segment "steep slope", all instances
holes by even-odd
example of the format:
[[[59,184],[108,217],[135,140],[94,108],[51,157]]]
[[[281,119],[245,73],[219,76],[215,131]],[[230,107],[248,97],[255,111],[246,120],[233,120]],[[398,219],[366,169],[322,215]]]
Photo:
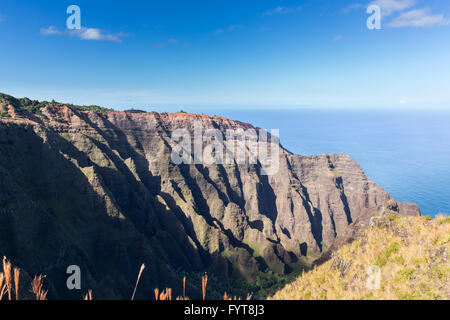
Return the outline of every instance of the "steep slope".
[[[115,112],[97,107],[83,108],[52,103],[41,103],[2,95],[0,101],[0,252],[31,274],[48,274],[51,297],[69,297],[82,294],[68,291],[65,285],[65,268],[74,263],[83,269],[83,290],[92,288],[100,298],[124,298],[128,296],[141,262],[148,266],[139,297],[151,297],[154,286],[179,288],[181,272],[195,272],[208,271],[222,278],[244,279],[251,284],[266,271],[283,275],[307,267],[342,238],[348,239],[349,225],[356,229],[376,213],[384,210],[390,198],[389,194],[365,176],[360,167],[346,154],[305,157],[293,154],[279,147],[279,172],[268,176],[262,175],[262,163],[248,164],[175,165],[170,158],[174,143],[170,137],[176,129],[185,129],[192,133],[195,121],[202,121],[204,130],[214,128],[224,132],[228,129],[255,129],[251,125],[223,118],[181,113],[169,114],[134,112]],[[418,206],[401,204],[401,214],[419,214]]]
[[[393,299],[397,300],[422,299],[450,299],[450,263],[448,256],[450,249],[450,218],[441,216],[431,220],[427,217],[400,217],[394,212],[388,211],[371,219],[371,227],[366,230],[353,242],[344,246],[332,254],[331,260],[304,274],[281,290],[270,299],[295,300],[322,299],[374,299],[378,300]]]

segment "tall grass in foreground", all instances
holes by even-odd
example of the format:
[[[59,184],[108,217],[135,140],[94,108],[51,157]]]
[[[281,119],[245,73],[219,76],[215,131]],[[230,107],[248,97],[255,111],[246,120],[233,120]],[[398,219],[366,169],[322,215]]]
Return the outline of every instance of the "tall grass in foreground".
[[[208,278],[206,272],[203,277],[202,275],[202,292],[203,300],[206,300],[206,290]]]
[[[44,276],[40,275],[41,276],[35,276],[32,282],[32,292],[35,294],[36,300],[46,300],[47,295],[48,291],[45,291],[43,288],[43,280]]]
[[[16,300],[19,300],[19,287],[20,269],[16,267],[14,269],[14,282],[15,286]]]
[[[5,288],[2,291],[3,293],[5,289],[6,289],[8,296],[8,300],[12,300],[12,281],[11,264],[4,256],[3,261],[4,280],[5,284],[4,283]]]
[[[137,287],[139,282],[142,275],[142,273],[145,268],[145,264],[142,264],[142,265],[140,269],[136,283],[133,294],[131,300],[135,300],[134,299],[136,292]]]
[[[13,268],[11,262],[4,257],[3,260],[3,273],[0,273],[0,300],[2,300],[6,294],[8,300],[13,300],[13,296],[17,300],[19,300],[19,295],[20,269],[16,267]],[[33,293],[36,300],[47,300],[48,290],[44,290],[44,280],[45,276],[39,275],[40,276],[35,276],[31,284],[30,291]],[[172,288],[167,288],[161,291],[158,288],[154,289],[155,300],[172,300]],[[145,264],[142,264],[137,279],[131,299],[134,300],[139,283],[145,268]],[[206,300],[206,292],[208,279],[208,275],[205,273],[202,277],[202,294],[203,300]],[[189,300],[186,294],[186,277],[183,277],[183,294],[174,300]],[[87,301],[93,300],[93,293],[91,289],[86,294],[82,299]],[[225,292],[224,296],[224,300],[233,300]],[[234,300],[241,300],[240,298],[234,297]],[[251,296],[249,295],[246,300],[250,300]],[[14,296],[13,294],[13,283],[14,285]]]
[[[88,290],[88,293],[84,296],[84,300],[86,301],[90,301],[93,300],[92,290]]]

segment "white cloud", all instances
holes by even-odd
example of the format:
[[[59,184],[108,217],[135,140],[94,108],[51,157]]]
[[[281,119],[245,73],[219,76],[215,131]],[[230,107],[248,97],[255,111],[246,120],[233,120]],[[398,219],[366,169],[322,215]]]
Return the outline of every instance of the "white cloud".
[[[381,8],[381,13],[383,17],[391,16],[392,15],[396,13],[401,11],[406,10],[412,7],[416,4],[416,0],[375,0],[370,4],[377,5]]]
[[[343,36],[342,35],[339,35],[335,36],[332,40],[332,42],[337,42],[343,39]]]
[[[241,25],[232,25],[228,27],[228,30],[230,31],[239,30],[237,29],[241,29],[244,27]]]
[[[216,36],[219,35],[227,31],[231,32],[236,30],[243,29],[243,26],[241,25],[231,25],[225,29],[224,28],[220,28],[218,29],[214,32],[212,33]]]
[[[266,16],[270,16],[278,14],[286,14],[301,10],[301,7],[292,8],[290,7],[279,6],[271,10],[265,12],[261,14],[263,17]]]
[[[43,35],[57,35],[62,34],[62,32],[58,30],[57,30],[55,26],[50,26],[47,28],[41,28],[40,33]]]
[[[80,38],[80,39],[85,40],[102,41],[106,41],[121,42],[120,38],[116,35],[105,33],[99,29],[95,28],[83,28],[78,31],[72,31],[72,33]]]
[[[397,17],[392,20],[388,25],[390,27],[428,27],[440,25],[449,25],[450,21],[445,18],[443,14],[439,14],[433,15],[428,7],[423,9],[412,10],[401,14]]]
[[[265,16],[269,16],[277,14],[288,13],[288,8],[286,7],[281,7],[281,6],[272,10],[264,12],[262,15]]]
[[[218,35],[226,31],[223,30],[225,29],[219,28],[221,29],[217,29],[214,33],[214,35]]]
[[[433,14],[429,8],[414,8],[418,2],[417,0],[376,0],[371,2],[371,4],[378,5],[381,9],[381,13],[383,17],[391,17],[391,21],[386,24],[389,27],[401,28],[402,27],[426,27],[448,25],[450,24],[449,20],[445,18],[443,14]]]
[[[179,40],[174,38],[170,38],[165,42],[163,42],[154,44],[154,47],[159,49],[164,48],[171,45],[177,45],[179,42]]]
[[[67,35],[74,36],[82,40],[95,41],[107,41],[120,43],[122,40],[121,38],[129,35],[122,33],[113,34],[103,30],[95,28],[86,28],[84,27],[80,29],[76,30],[70,30],[62,31],[58,30],[55,26],[50,26],[47,28],[41,28],[40,33],[47,36],[52,35]]]
[[[345,14],[349,14],[352,10],[362,8],[363,6],[364,5],[360,3],[357,3],[350,5],[343,9],[342,8],[342,13]]]

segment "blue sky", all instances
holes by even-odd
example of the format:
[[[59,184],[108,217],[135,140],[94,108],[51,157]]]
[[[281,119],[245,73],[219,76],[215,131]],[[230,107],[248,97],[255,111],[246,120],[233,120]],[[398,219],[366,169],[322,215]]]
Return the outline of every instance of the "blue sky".
[[[134,107],[156,110],[179,108],[303,108],[450,108],[450,0],[334,0],[270,1],[266,0],[152,1],[96,1],[2,0],[0,4],[0,91],[17,96],[84,104],[96,104],[120,109]],[[76,32],[66,30],[67,6],[75,4],[81,8],[82,29]],[[368,30],[366,9],[374,1],[382,10],[382,30]]]

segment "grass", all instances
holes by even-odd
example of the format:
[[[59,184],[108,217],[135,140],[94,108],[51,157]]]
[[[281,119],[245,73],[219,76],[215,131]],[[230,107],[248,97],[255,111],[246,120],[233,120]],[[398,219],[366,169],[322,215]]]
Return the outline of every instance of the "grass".
[[[450,223],[450,216],[447,216],[439,220],[439,224],[442,224],[440,225]]]
[[[12,300],[12,281],[11,264],[5,257],[3,260],[3,264],[4,278],[3,276],[4,282],[4,288],[1,289],[2,293],[6,291],[8,294],[8,300]],[[3,296],[4,295],[0,296],[3,297]]]
[[[393,242],[395,243],[390,244],[390,246],[384,250],[378,255],[376,256],[374,264],[380,267],[382,267],[386,265],[390,257],[394,254],[398,252],[399,248],[399,246],[397,242]]]
[[[203,300],[206,300],[206,290],[208,278],[206,272],[204,276],[202,276],[202,294]]]
[[[449,217],[439,216],[433,219],[425,217],[392,217],[387,214],[376,218],[375,226],[366,231],[365,235],[344,246],[334,253],[331,260],[303,274],[273,295],[270,299],[295,300],[347,299],[408,300],[425,299],[423,300],[439,299],[446,300],[450,298],[450,263],[448,257],[450,250],[450,228]],[[380,286],[372,289],[367,285],[370,275],[367,271],[375,266],[380,272]]]
[[[87,301],[92,301],[93,299],[93,297],[92,290],[88,290],[88,293],[85,295],[84,300]]]
[[[334,168],[331,169],[331,170],[335,176],[337,178],[341,177],[340,173]]]
[[[7,300],[19,300],[20,282],[20,269],[16,267],[13,268],[11,262],[4,257],[2,262],[3,272],[4,273],[0,273],[0,300],[4,300],[5,295]],[[44,290],[43,280],[45,277],[41,275],[40,276],[36,276],[32,282],[30,290],[35,296],[36,300],[46,300],[47,295],[48,291]]]
[[[142,273],[145,268],[145,264],[142,264],[141,268],[140,269],[134,290],[131,300],[135,300],[134,299],[136,293],[137,287],[139,283],[140,279],[142,275]]]
[[[0,301],[6,296],[6,300],[19,300],[19,295],[20,269],[12,266],[11,262],[4,258],[3,259],[3,271],[0,275]],[[35,276],[31,284],[30,290],[34,295],[35,299],[41,301],[47,299],[48,290],[45,290],[44,283],[45,276],[39,275],[40,276]],[[172,288],[167,288],[161,291],[158,288],[154,289],[155,300],[172,300]],[[206,300],[206,295],[208,280],[207,272],[202,275],[202,294],[203,300]],[[145,264],[142,264],[137,279],[131,299],[134,300],[140,279],[145,268]],[[186,294],[186,277],[183,277],[183,291],[182,296],[176,297],[176,300],[189,300]],[[88,291],[82,300],[88,301],[93,300],[93,294],[92,290],[88,290]],[[222,295],[224,300],[241,300],[241,297],[230,298],[226,292]],[[251,295],[247,295],[247,300],[251,300]]]
[[[48,291],[44,290],[44,286],[43,282],[44,276],[40,275],[41,276],[35,276],[35,277],[32,282],[32,292],[35,294],[36,300],[46,300],[47,295]]]

